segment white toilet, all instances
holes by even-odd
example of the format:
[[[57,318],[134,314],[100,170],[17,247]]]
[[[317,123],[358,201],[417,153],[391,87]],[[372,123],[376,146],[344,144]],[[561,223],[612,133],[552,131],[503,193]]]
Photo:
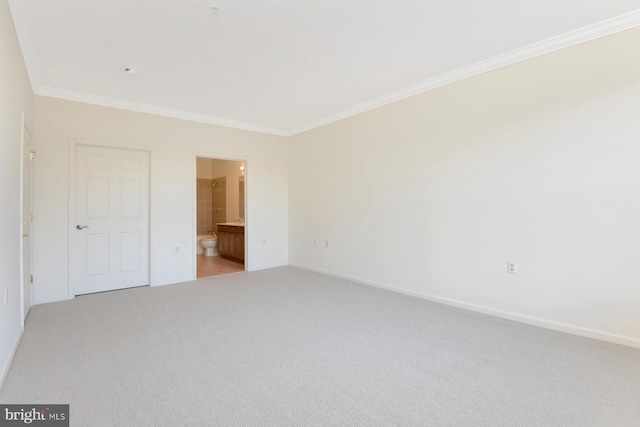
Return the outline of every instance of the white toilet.
[[[214,232],[210,234],[204,235],[198,235],[197,253],[200,254],[204,253],[205,256],[217,256],[218,254],[216,249],[217,245],[217,236]]]

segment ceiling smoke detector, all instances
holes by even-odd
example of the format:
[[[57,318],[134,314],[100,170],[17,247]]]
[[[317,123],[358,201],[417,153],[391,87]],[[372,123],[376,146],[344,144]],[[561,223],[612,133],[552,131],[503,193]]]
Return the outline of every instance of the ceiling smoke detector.
[[[124,70],[124,72],[128,74],[135,75],[137,74],[137,69],[134,67],[125,67]]]
[[[220,11],[220,7],[215,5],[211,5],[213,6],[210,6],[210,11],[211,9],[212,13],[216,14]]]

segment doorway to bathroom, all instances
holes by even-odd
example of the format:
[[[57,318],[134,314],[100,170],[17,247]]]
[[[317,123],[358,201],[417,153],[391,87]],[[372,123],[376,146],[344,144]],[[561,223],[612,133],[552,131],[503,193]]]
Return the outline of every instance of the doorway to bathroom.
[[[245,270],[245,202],[245,162],[241,161],[202,157],[196,157],[196,262],[197,278],[207,277],[238,272]]]

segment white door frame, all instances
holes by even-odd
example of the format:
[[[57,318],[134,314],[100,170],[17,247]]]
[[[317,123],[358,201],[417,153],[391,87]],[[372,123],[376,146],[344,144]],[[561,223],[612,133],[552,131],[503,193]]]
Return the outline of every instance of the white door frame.
[[[27,267],[24,257],[24,250],[25,238],[30,239],[29,243],[30,247],[30,256],[28,268],[33,271],[32,263],[33,257],[32,253],[33,249],[32,225],[28,230],[24,230],[25,215],[27,215],[24,210],[24,186],[25,188],[24,175],[25,149],[29,148],[29,151],[33,151],[33,134],[27,124],[25,111],[21,114],[21,145],[20,154],[21,158],[20,163],[20,206],[19,210],[20,232],[20,245],[19,243],[20,258],[21,308],[21,325],[24,327],[25,318],[27,314],[25,311],[25,292],[27,287],[32,286],[31,283],[25,283],[25,270]],[[30,215],[33,211],[33,195],[31,189],[29,192],[31,211],[27,214]],[[33,305],[33,287],[29,293],[30,300],[28,304],[30,309]],[[26,147],[25,142],[25,138],[28,131],[30,138],[30,147]],[[31,177],[29,185],[32,187],[33,175],[33,163],[30,170]],[[29,234],[29,237],[24,237],[25,232]]]
[[[68,276],[68,293],[69,299],[73,299],[77,295],[72,283],[72,278],[75,271],[75,249],[74,244],[75,232],[75,180],[76,146],[85,146],[118,150],[124,150],[144,152],[148,152],[148,170],[149,178],[148,185],[149,209],[147,217],[148,226],[147,251],[147,274],[149,282],[147,286],[152,286],[151,265],[151,237],[152,233],[151,226],[151,170],[152,154],[151,150],[140,148],[134,148],[116,145],[98,141],[71,140],[69,144],[69,152],[68,193],[69,197],[68,212]]]
[[[206,158],[218,160],[237,161],[241,161],[245,163],[245,168],[244,172],[245,180],[244,188],[245,192],[244,196],[245,200],[245,222],[244,247],[245,254],[244,261],[244,271],[251,271],[250,264],[248,238],[250,233],[248,201],[249,187],[249,173],[250,169],[248,156],[239,156],[235,157],[226,155],[221,155],[213,153],[193,152],[192,155],[192,243],[192,274],[193,280],[197,280],[197,255],[195,250],[197,243],[197,158]]]

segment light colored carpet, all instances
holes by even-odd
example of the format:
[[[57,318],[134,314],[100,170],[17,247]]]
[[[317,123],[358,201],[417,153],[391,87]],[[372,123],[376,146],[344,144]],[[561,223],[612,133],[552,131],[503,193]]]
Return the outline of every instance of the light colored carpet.
[[[72,301],[37,306],[32,309],[21,344],[0,394],[1,403],[70,403],[72,426],[566,426],[640,426],[640,351],[493,318],[289,267],[262,271],[216,277],[178,285],[155,288],[140,288],[79,297]]]

